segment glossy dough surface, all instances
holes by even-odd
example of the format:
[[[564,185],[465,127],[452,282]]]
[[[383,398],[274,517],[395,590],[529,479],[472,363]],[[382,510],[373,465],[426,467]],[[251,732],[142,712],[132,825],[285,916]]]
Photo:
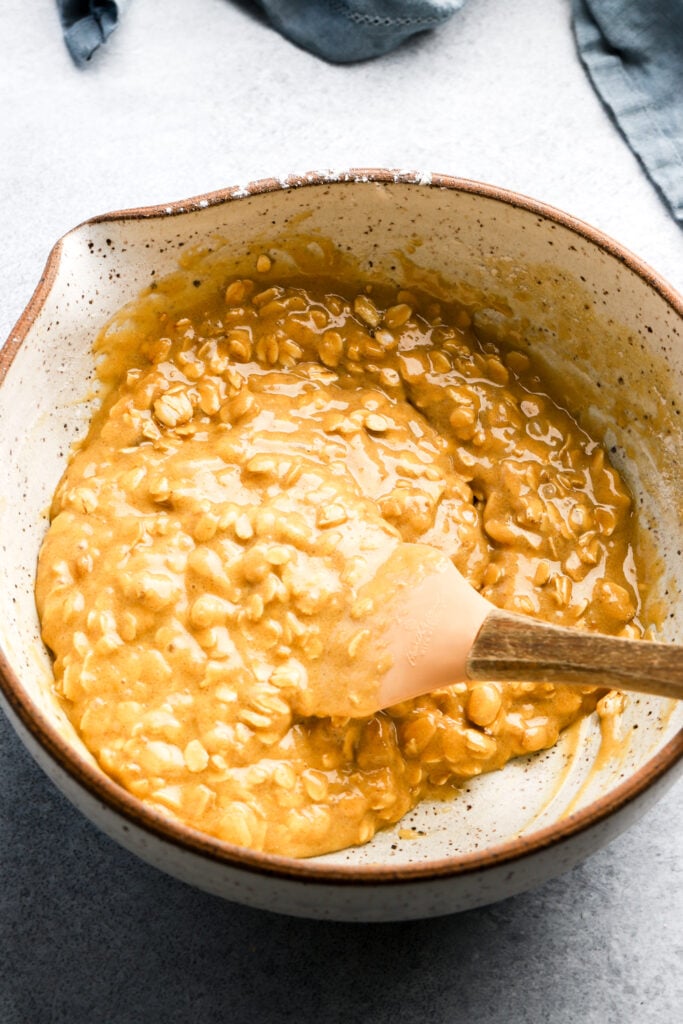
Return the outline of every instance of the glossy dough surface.
[[[509,758],[551,746],[566,725],[594,709],[600,693],[544,684],[457,684],[363,720],[306,717],[307,674],[327,670],[345,686],[344,664],[326,661],[326,639],[342,614],[359,623],[346,652],[349,670],[371,640],[359,592],[402,541],[428,543],[446,553],[477,590],[497,605],[564,624],[635,636],[639,631],[630,498],[599,446],[544,391],[526,355],[478,340],[467,310],[442,307],[429,298],[379,287],[358,291],[327,282],[284,284],[239,279],[227,284],[213,302],[178,319],[164,314],[108,351],[106,334],[98,341],[107,393],[87,438],[73,457],[54,497],[51,525],[40,555],[37,598],[45,642],[54,654],[55,685],[74,724],[104,770],[147,804],[225,841],[290,856],[309,856],[368,841],[378,829],[397,821],[426,794],[447,794],[475,775],[501,767]]]

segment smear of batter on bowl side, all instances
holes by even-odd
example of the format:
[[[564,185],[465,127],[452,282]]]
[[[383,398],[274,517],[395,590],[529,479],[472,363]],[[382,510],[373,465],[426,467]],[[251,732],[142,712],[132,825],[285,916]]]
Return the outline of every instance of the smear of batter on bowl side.
[[[264,255],[250,277],[224,281],[212,297],[174,317],[162,310],[116,340],[105,331],[98,342],[106,394],[87,437],[72,458],[54,497],[49,531],[41,550],[36,592],[44,639],[54,656],[55,687],[79,733],[104,770],[143,802],[223,841],[300,858],[368,841],[377,830],[397,821],[425,795],[448,795],[470,778],[503,766],[510,758],[550,747],[567,725],[594,709],[601,692],[544,684],[457,684],[358,721],[306,717],[306,684],[310,673],[325,673],[333,686],[346,686],[371,643],[371,607],[361,594],[380,566],[404,542],[430,544],[446,554],[481,594],[500,606],[555,622],[624,635],[640,634],[631,498],[602,450],[544,390],[526,354],[478,340],[467,309],[394,287],[318,279],[278,280]],[[331,658],[329,639],[342,615],[358,624],[345,651]]]

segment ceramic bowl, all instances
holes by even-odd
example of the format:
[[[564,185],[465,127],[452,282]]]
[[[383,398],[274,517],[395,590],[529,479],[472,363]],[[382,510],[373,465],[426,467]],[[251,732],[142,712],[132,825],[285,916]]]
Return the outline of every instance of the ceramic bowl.
[[[566,871],[629,826],[674,781],[683,753],[683,707],[655,698],[632,698],[607,753],[593,717],[568,731],[554,750],[513,763],[470,784],[459,798],[443,803],[426,803],[364,847],[303,861],[263,855],[225,844],[153,813],[101,772],[76,735],[52,694],[49,657],[41,643],[33,595],[37,551],[46,528],[46,509],[73,442],[84,430],[90,409],[87,399],[93,379],[92,341],[100,326],[151,282],[174,271],[182,252],[207,241],[238,262],[264,250],[281,259],[291,238],[305,238],[311,252],[330,243],[364,272],[400,280],[421,278],[428,287],[474,300],[482,326],[533,350],[560,384],[569,406],[606,444],[634,493],[652,577],[648,601],[666,639],[683,641],[682,499],[683,300],[647,266],[596,230],[540,203],[489,186],[443,177],[360,170],[339,176],[314,175],[282,182],[269,180],[167,206],[119,212],[85,222],[56,243],[33,297],[0,354],[0,677],[5,711],[31,753],[66,796],[105,832],[158,868],[229,900],[294,915],[347,920],[408,919],[449,913],[502,899]],[[398,829],[411,829],[418,838],[402,839]]]

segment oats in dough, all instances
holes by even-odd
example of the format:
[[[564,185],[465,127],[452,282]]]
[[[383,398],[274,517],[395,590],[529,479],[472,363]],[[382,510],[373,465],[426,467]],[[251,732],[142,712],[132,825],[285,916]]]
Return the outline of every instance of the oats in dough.
[[[54,654],[55,686],[71,719],[104,770],[146,804],[220,839],[266,852],[302,857],[367,842],[376,831],[399,820],[426,795],[448,795],[473,776],[499,768],[512,757],[551,746],[568,723],[593,710],[601,693],[541,684],[458,684],[362,720],[320,719],[305,715],[306,682],[312,672],[328,672],[334,685],[346,686],[355,660],[370,642],[361,590],[400,543],[417,542],[439,548],[492,603],[559,623],[617,634],[637,634],[639,601],[633,566],[631,501],[600,447],[543,390],[526,354],[479,342],[466,312],[391,288],[355,289],[323,281],[285,284],[242,279],[225,282],[212,302],[174,322],[161,314],[155,327],[104,358],[103,374],[112,386],[57,490],[39,564],[37,598],[44,640]],[[355,617],[358,626],[342,662],[328,659],[329,637],[342,615]],[[260,256],[258,274],[271,273],[270,258]]]

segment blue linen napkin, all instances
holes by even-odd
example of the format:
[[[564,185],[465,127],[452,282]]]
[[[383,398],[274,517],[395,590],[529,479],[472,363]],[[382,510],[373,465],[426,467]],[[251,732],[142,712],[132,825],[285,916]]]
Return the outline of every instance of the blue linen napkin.
[[[574,29],[580,56],[598,94],[611,113],[629,145],[660,192],[678,223],[683,227],[683,3],[679,0],[573,0]]]
[[[90,59],[98,47],[106,41],[117,25],[121,2],[117,3],[112,0],[57,0],[57,4],[65,42],[70,53],[77,65],[81,66]]]
[[[466,0],[257,0],[275,27],[284,35],[300,46],[329,61],[340,63],[359,61],[382,55],[394,49],[411,36],[438,27],[463,5]]]

